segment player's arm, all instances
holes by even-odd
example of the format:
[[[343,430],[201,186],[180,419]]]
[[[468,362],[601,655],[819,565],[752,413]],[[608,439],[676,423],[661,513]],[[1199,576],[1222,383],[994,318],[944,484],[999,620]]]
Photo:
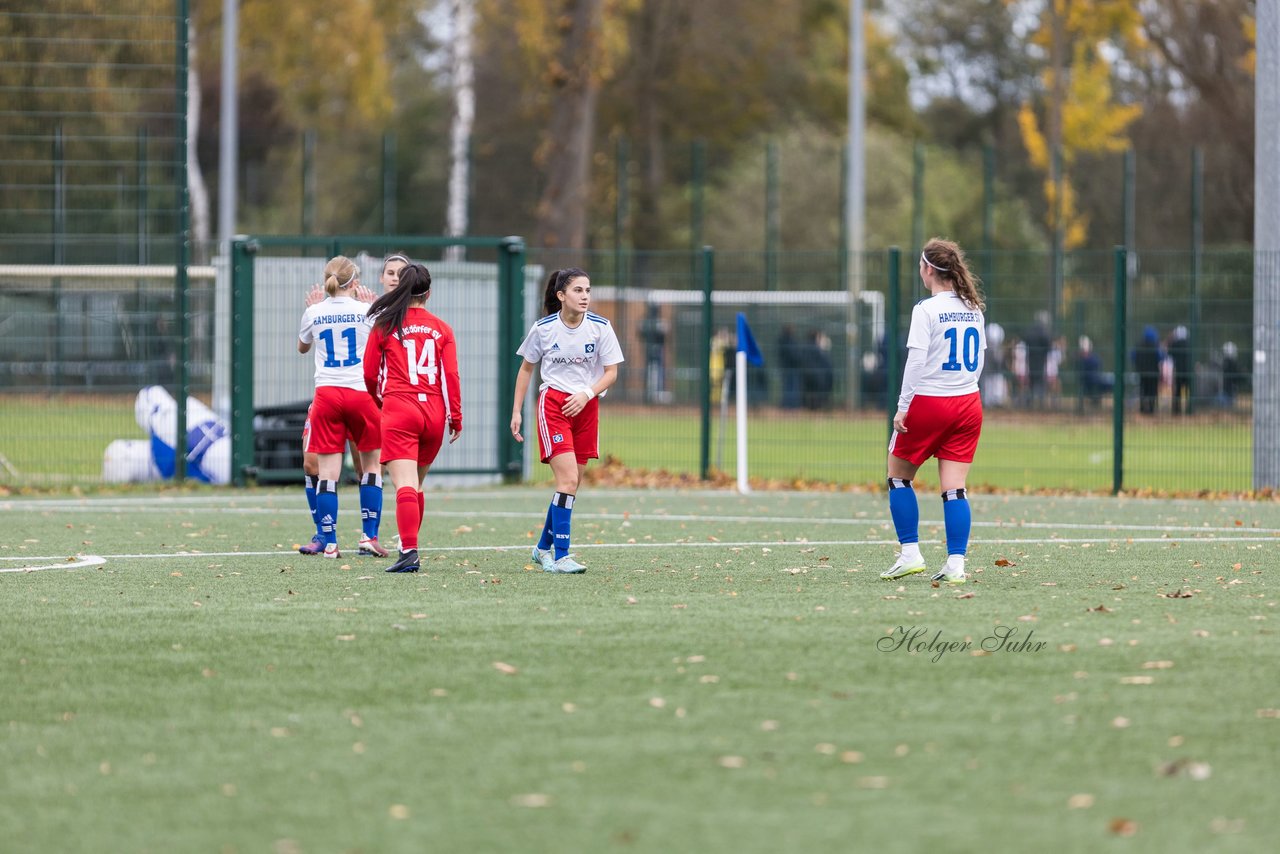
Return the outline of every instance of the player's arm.
[[[362,362],[364,379],[367,390],[377,405],[381,408],[382,402],[378,385],[379,375],[382,362],[383,338],[379,329],[376,327],[370,332]]]
[[[569,397],[563,405],[562,410],[566,416],[571,417],[575,416],[583,410],[592,398],[596,397],[605,391],[616,381],[618,373],[618,364],[604,365],[603,375],[595,384],[587,389],[578,392]]]
[[[450,434],[450,443],[456,441],[462,431],[462,397],[456,347],[456,343],[451,335],[444,339],[443,345],[440,356],[442,369],[446,380],[450,418],[448,426]]]
[[[520,431],[522,420],[523,405],[531,380],[535,363],[524,360],[521,365],[516,378],[513,406],[510,428],[513,437],[519,442],[523,441]]]
[[[304,312],[299,329],[297,349],[299,353],[305,354],[310,351],[314,338],[308,312]]]

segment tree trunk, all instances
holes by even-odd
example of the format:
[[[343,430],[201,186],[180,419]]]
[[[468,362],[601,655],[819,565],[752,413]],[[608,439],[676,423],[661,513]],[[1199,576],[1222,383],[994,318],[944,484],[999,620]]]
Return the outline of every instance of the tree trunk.
[[[448,188],[447,233],[451,236],[464,237],[468,231],[470,168],[469,157],[471,136],[475,113],[475,96],[472,40],[475,18],[475,0],[452,0],[454,29],[452,68],[455,105],[450,145],[451,169]],[[464,260],[466,251],[461,247],[451,247],[445,256],[453,260]]]
[[[585,248],[589,182],[600,82],[596,72],[601,54],[600,39],[604,0],[559,0],[560,46],[553,57],[549,68],[554,98],[548,131],[538,159],[543,169],[545,185],[537,207],[537,237],[539,245],[550,248],[581,249]]]

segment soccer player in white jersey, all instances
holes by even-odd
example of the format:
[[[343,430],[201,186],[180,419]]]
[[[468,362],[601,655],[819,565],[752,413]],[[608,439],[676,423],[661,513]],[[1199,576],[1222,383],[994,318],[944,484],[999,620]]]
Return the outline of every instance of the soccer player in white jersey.
[[[537,404],[537,423],[541,461],[550,465],[555,479],[555,488],[538,544],[533,549],[533,559],[547,572],[569,574],[583,573],[586,568],[569,555],[572,508],[588,461],[599,457],[599,398],[615,381],[623,355],[615,332],[608,320],[590,311],[590,279],[579,267],[552,271],[547,281],[544,297],[546,316],[536,321],[517,352],[524,359],[517,376],[510,430],[517,441],[523,442],[521,431],[523,402],[535,367],[540,368],[541,382]]]
[[[383,501],[383,481],[380,468],[367,472],[362,468],[358,449],[352,446],[353,461],[359,485],[362,533],[359,543],[359,554],[386,558],[389,552],[379,544],[378,537]],[[316,511],[316,489],[318,481],[318,455],[305,450],[309,443],[310,425],[310,407],[302,434],[304,479],[306,496],[315,527],[315,534],[310,542],[297,548],[302,555],[317,555],[323,553],[324,543],[319,516]],[[400,273],[411,261],[404,253],[394,252],[384,259],[379,280],[385,293],[394,290],[398,283]],[[321,285],[317,285],[307,294],[305,305],[309,307],[325,299],[327,295]],[[357,283],[354,296],[361,302],[372,304],[376,296],[367,288]]]
[[[935,581],[959,585],[966,581],[965,559],[972,520],[964,484],[979,440],[983,417],[979,388],[986,346],[983,296],[958,244],[935,237],[924,246],[919,265],[921,279],[932,295],[914,306],[907,344],[908,352],[887,460],[889,506],[901,549],[895,563],[880,576],[887,581],[922,572],[926,567],[918,542],[919,508],[911,482],[921,464],[931,457],[937,457],[945,523],[948,556],[944,568],[931,577]]]
[[[329,297],[305,310],[299,330],[298,351],[305,354],[312,351],[314,344],[316,394],[310,409],[304,451],[318,454],[318,481],[316,487],[316,511],[324,544],[322,555],[327,558],[339,558],[336,529],[338,511],[337,484],[341,470],[342,454],[349,439],[355,442],[364,472],[376,470],[381,442],[380,415],[365,387],[362,360],[371,327],[367,316],[369,305],[356,299],[354,295],[359,285],[359,270],[351,260],[338,255],[327,263],[324,272],[324,287]]]

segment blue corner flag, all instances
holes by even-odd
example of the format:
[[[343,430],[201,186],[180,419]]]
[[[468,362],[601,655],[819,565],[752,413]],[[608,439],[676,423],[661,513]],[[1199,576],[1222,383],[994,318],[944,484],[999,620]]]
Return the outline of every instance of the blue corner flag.
[[[737,352],[744,352],[748,363],[757,366],[763,365],[763,355],[753,336],[744,314],[740,312],[737,315]]]

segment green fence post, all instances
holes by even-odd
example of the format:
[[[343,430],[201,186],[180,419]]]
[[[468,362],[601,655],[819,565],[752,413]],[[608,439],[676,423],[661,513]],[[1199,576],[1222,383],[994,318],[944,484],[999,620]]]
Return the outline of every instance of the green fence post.
[[[901,250],[895,246],[888,249],[886,287],[888,304],[885,325],[886,357],[886,408],[888,427],[891,436],[897,407],[897,400],[900,390],[900,375],[901,367],[898,363],[899,348],[899,321],[901,310],[900,278]]]
[[[982,249],[981,276],[983,287],[989,306],[985,320],[991,321],[990,307],[992,288],[994,256],[994,235],[996,156],[995,146],[987,143],[983,149],[983,184]]]
[[[382,139],[382,208],[381,212],[382,232],[387,235],[395,234],[397,230],[396,137],[394,133],[386,132]]]
[[[925,222],[924,203],[924,192],[925,154],[923,144],[917,140],[913,147],[912,192],[912,208],[911,251],[917,251],[923,247]]]
[[[699,253],[703,243],[703,222],[704,210],[706,142],[697,138],[691,145],[690,236],[691,234],[690,248],[692,263],[692,279],[697,281]]]
[[[147,194],[148,184],[148,132],[144,127],[137,130],[136,157],[137,190],[136,196],[137,264],[144,265],[149,262],[148,239],[148,219],[147,214],[148,198]]]
[[[1190,288],[1191,308],[1189,347],[1193,371],[1192,384],[1186,407],[1187,414],[1191,414],[1196,400],[1195,389],[1194,367],[1197,361],[1201,327],[1201,297],[1200,290],[1203,262],[1203,152],[1200,147],[1193,147],[1192,153],[1191,220],[1192,263]]]
[[[315,214],[316,186],[314,164],[314,156],[316,144],[316,131],[307,129],[302,138],[301,187],[301,231],[304,236],[310,236],[313,230]]]
[[[248,477],[254,471],[254,333],[254,257],[258,247],[256,242],[243,238],[237,238],[232,241],[231,260],[231,357],[230,374],[231,396],[231,479],[236,486],[244,486]]]
[[[766,144],[765,209],[765,289],[769,291],[776,290],[778,285],[777,258],[780,247],[780,202],[778,164],[778,146],[776,140],[770,139]]]
[[[1118,494],[1123,487],[1124,413],[1125,387],[1127,312],[1127,269],[1128,251],[1126,247],[1116,247],[1114,257],[1115,300],[1114,305],[1114,339],[1115,343],[1113,397],[1113,475],[1112,494]]]
[[[521,237],[509,236],[502,239],[499,254],[499,279],[498,312],[499,336],[498,369],[499,391],[498,396],[499,464],[504,482],[513,483],[521,480],[523,473],[523,454],[521,444],[515,441],[508,427],[510,420],[503,409],[514,397],[517,372],[516,353],[522,340],[524,297],[525,244]]]
[[[189,0],[179,0],[176,24],[176,85],[178,122],[176,191],[177,225],[175,232],[175,331],[176,337],[175,386],[176,416],[174,481],[181,484],[186,478],[187,436],[187,400],[189,389],[188,361],[189,351],[188,273],[190,204],[186,139],[188,134],[187,110],[188,104],[189,16]]]
[[[710,459],[711,387],[711,368],[713,325],[713,313],[712,298],[714,283],[714,253],[711,246],[704,246],[701,251],[702,261],[702,347],[700,390],[700,479],[705,480],[709,479]]]

